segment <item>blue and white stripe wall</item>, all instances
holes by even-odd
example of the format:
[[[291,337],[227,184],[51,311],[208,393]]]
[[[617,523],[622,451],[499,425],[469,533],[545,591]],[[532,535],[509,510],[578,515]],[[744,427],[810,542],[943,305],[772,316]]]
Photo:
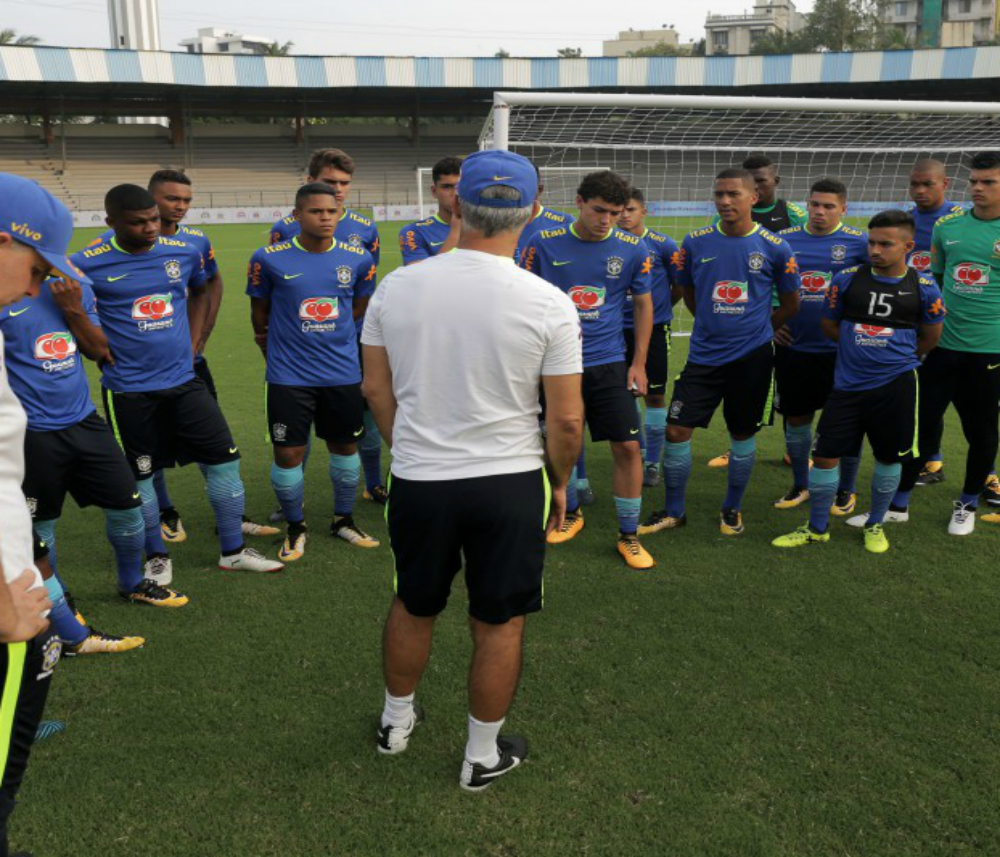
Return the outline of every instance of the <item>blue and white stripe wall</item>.
[[[960,80],[1000,77],[1000,47],[990,47],[744,57],[562,58],[505,59],[493,58],[261,56],[218,55],[34,46],[28,47],[0,46],[0,82],[167,84],[204,87],[252,87],[343,88],[364,87],[574,90],[598,87],[717,87],[823,83],[861,83],[923,80]]]

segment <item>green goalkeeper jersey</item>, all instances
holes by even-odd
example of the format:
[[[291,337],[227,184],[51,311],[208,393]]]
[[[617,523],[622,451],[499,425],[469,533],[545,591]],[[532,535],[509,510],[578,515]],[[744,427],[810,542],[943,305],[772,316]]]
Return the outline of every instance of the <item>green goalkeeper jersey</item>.
[[[956,351],[1000,354],[1000,219],[984,220],[976,217],[971,210],[953,213],[940,219],[933,229],[931,269],[942,290],[947,314],[940,343],[941,347]]]

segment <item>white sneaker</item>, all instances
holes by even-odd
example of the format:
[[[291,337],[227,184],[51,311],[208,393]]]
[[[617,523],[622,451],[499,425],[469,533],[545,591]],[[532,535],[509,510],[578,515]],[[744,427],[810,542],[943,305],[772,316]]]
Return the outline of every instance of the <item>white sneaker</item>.
[[[256,572],[268,573],[280,571],[284,567],[282,563],[270,560],[254,549],[245,548],[238,553],[226,556],[221,556],[219,562],[219,569],[226,570]]]
[[[160,586],[169,586],[172,581],[172,560],[166,556],[158,556],[147,560],[144,566],[144,577],[152,580]]]
[[[883,523],[905,523],[909,521],[909,514],[908,510],[902,511],[887,510],[883,519]],[[869,517],[869,513],[863,513],[847,519],[846,524],[851,527],[862,528],[866,526]]]
[[[404,727],[385,725],[380,725],[377,731],[377,751],[388,756],[405,751],[408,745],[408,741],[417,725],[423,722],[425,716],[423,710],[419,704],[414,703],[413,714],[409,725]]]
[[[963,504],[959,501],[954,501],[953,508],[953,512],[948,527],[948,533],[952,535],[967,535],[973,532],[975,524],[976,513],[976,508],[970,504]]]

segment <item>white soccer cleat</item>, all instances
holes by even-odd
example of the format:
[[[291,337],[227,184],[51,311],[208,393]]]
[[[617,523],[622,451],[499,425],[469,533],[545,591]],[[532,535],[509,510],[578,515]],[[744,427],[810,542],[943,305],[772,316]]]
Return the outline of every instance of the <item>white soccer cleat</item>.
[[[957,535],[964,536],[972,533],[975,525],[976,512],[976,508],[970,504],[964,504],[959,501],[954,501],[952,515],[948,527],[948,533],[952,535]]]
[[[144,566],[144,577],[152,580],[160,586],[165,587],[170,585],[172,581],[172,560],[167,556],[156,556],[147,560]]]
[[[225,570],[266,573],[278,572],[284,568],[282,563],[268,559],[256,550],[248,548],[244,548],[238,553],[226,556],[221,556],[218,564],[220,569]]]
[[[909,521],[909,511],[895,511],[890,509],[884,514],[883,523],[905,523]],[[869,513],[863,513],[847,519],[846,524],[851,527],[862,528],[866,526],[869,518]]]

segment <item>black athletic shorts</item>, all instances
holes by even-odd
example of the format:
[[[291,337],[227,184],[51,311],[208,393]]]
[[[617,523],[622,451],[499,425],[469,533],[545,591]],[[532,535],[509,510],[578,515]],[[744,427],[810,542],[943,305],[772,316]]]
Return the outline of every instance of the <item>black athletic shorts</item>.
[[[155,470],[195,462],[212,465],[238,460],[240,456],[222,412],[201,378],[196,377],[182,385],[164,390],[141,392],[114,392],[102,387],[102,396],[108,420],[136,477],[142,479],[150,477]]]
[[[798,351],[785,346],[775,346],[776,409],[786,417],[804,416],[822,409],[833,388],[837,351],[817,352]]]
[[[717,366],[688,363],[676,380],[668,413],[669,424],[693,428],[707,428],[719,404],[723,403],[723,415],[729,432],[734,435],[751,435],[773,422],[773,345],[768,343],[736,360]]]
[[[25,437],[25,477],[22,487],[34,519],[54,520],[60,517],[66,493],[70,494],[80,508],[91,505],[106,509],[129,509],[141,506],[133,473],[106,422],[94,412],[72,427],[51,431],[27,431]]]
[[[501,624],[515,617],[542,609],[545,530],[550,494],[543,469],[521,473],[442,481],[406,480],[392,474],[389,483],[389,498],[385,512],[395,564],[395,592],[412,616],[435,616],[444,610],[449,597],[452,581],[464,563],[470,615],[483,622]]]
[[[647,376],[648,388],[648,393],[655,395],[665,395],[668,377],[668,365],[669,361],[671,329],[669,323],[653,324],[645,368]],[[625,327],[624,332],[626,347],[626,366],[630,366],[633,360],[635,340],[634,335],[634,329]]]
[[[218,401],[218,396],[217,391],[213,376],[207,360],[202,355],[194,363],[194,371],[196,376],[204,382],[211,396]]]
[[[610,441],[615,442],[638,441],[639,429],[639,418],[635,396],[627,389],[627,364],[622,361],[583,368],[582,391],[585,410],[585,417],[593,442]]]
[[[856,455],[864,440],[867,436],[876,460],[888,464],[905,461],[917,455],[917,418],[918,382],[916,369],[900,375],[888,383],[872,389],[860,391],[833,390],[822,412],[816,431],[814,445],[814,458],[839,458]]]
[[[270,439],[275,446],[298,447],[307,445],[313,423],[317,436],[325,441],[338,444],[357,443],[364,435],[364,402],[359,384],[323,387],[291,386],[268,383],[266,391],[267,420]]]

